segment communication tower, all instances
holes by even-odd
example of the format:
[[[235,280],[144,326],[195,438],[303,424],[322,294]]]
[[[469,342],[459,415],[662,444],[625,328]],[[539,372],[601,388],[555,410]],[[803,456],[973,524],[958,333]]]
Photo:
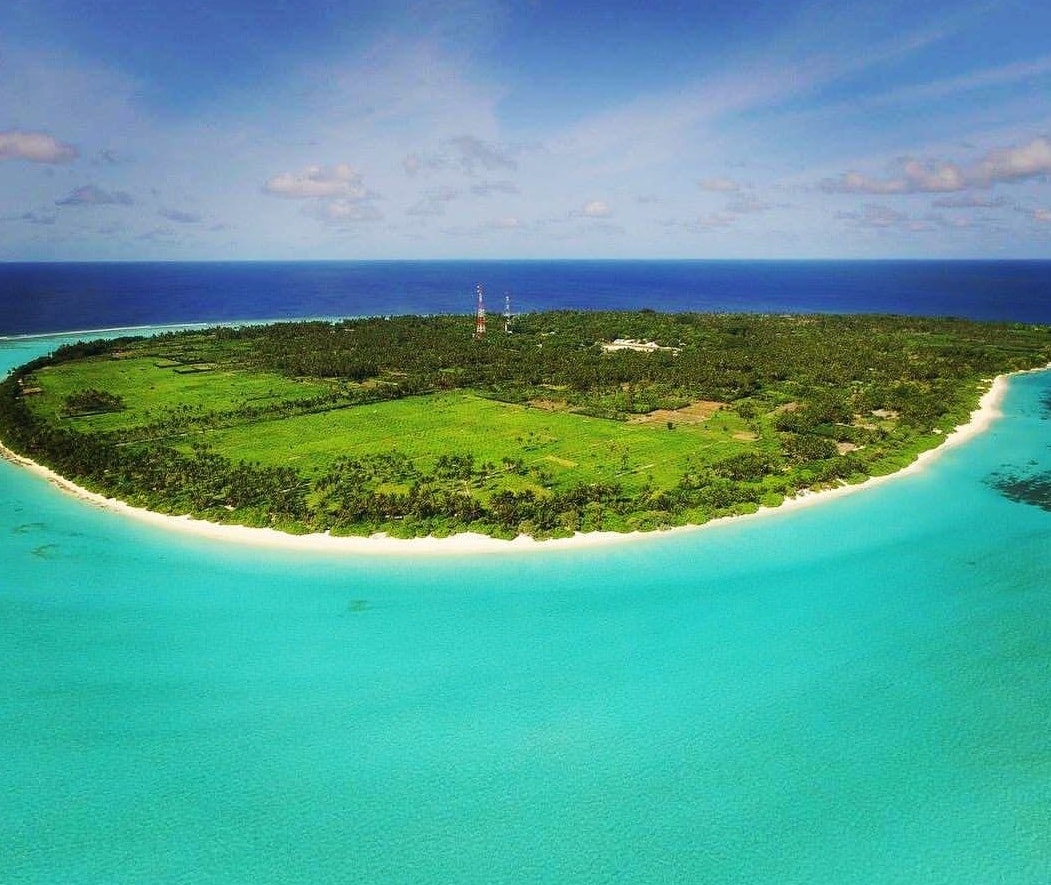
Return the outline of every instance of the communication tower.
[[[476,284],[477,300],[477,307],[475,331],[474,335],[475,341],[484,337],[486,330],[486,325],[484,301],[484,297],[482,283]]]
[[[505,295],[504,322],[504,328],[505,334],[511,334],[511,325],[512,317],[510,300],[511,296],[511,292],[506,292]]]

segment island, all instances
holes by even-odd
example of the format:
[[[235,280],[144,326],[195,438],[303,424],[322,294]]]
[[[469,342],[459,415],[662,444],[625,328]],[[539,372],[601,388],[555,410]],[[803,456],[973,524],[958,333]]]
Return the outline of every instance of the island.
[[[11,451],[93,492],[154,512],[292,533],[414,538],[471,532],[498,538],[560,538],[582,533],[651,531],[748,513],[793,497],[898,472],[965,422],[994,377],[1051,363],[1051,327],[910,316],[663,313],[643,310],[548,312],[520,315],[485,333],[470,316],[402,316],[230,326],[78,342],[21,366],[0,383],[0,441]]]

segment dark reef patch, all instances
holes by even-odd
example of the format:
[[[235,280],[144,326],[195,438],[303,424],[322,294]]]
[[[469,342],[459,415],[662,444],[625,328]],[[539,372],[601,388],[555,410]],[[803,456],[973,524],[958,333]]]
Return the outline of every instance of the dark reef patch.
[[[1050,391],[1045,392],[1041,398],[1042,415],[1044,418],[1051,419],[1051,389]]]
[[[1051,470],[1027,475],[1018,473],[996,472],[986,478],[985,482],[1009,500],[1038,507],[1051,513]]]

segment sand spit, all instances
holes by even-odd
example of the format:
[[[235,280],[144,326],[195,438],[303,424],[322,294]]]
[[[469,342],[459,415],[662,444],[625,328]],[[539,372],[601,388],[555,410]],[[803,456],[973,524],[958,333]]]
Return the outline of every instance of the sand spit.
[[[462,533],[444,538],[433,537],[400,539],[381,534],[365,537],[344,537],[321,533],[294,535],[271,529],[220,524],[187,516],[171,516],[136,507],[82,488],[51,470],[0,445],[0,456],[31,471],[85,502],[162,528],[192,534],[221,542],[261,546],[308,552],[337,552],[356,555],[450,555],[560,550],[599,546],[702,529],[731,520],[754,518],[811,506],[872,487],[895,478],[922,470],[943,452],[982,433],[1002,414],[1000,408],[1010,375],[1001,375],[994,379],[967,423],[959,426],[937,447],[923,452],[908,466],[892,474],[871,478],[862,483],[847,484],[816,492],[808,491],[786,500],[778,507],[763,507],[751,514],[723,517],[698,526],[683,526],[655,532],[604,532],[578,533],[571,537],[539,541],[524,535],[511,540],[503,540],[476,533]]]

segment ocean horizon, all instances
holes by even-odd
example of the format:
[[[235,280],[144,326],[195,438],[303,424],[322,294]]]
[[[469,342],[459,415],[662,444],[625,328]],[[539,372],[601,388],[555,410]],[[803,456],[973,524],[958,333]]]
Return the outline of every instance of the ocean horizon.
[[[1051,322],[1051,261],[1017,260],[886,260],[878,261],[812,260],[782,261],[705,260],[395,261],[0,263],[0,336],[152,325],[399,314],[473,314],[476,283],[484,284],[490,309],[501,313],[507,293],[515,313],[562,309],[653,309],[662,311],[876,313],[955,316],[988,321]]]
[[[607,882],[1044,883],[1051,871],[1047,824],[1051,800],[1051,603],[1046,576],[1051,524],[1051,371],[1012,376],[999,418],[981,435],[945,452],[922,470],[814,507],[601,547],[464,557],[370,557],[249,547],[165,531],[86,504],[11,463],[0,460],[0,660],[0,733],[5,749],[0,878],[6,882]],[[1003,321],[1051,322],[1051,262],[713,262],[496,262],[382,263],[390,266],[0,265],[0,374],[56,346],[62,330],[378,313],[471,312],[474,283],[483,281],[498,310],[508,289],[518,310],[617,308],[948,314]]]

